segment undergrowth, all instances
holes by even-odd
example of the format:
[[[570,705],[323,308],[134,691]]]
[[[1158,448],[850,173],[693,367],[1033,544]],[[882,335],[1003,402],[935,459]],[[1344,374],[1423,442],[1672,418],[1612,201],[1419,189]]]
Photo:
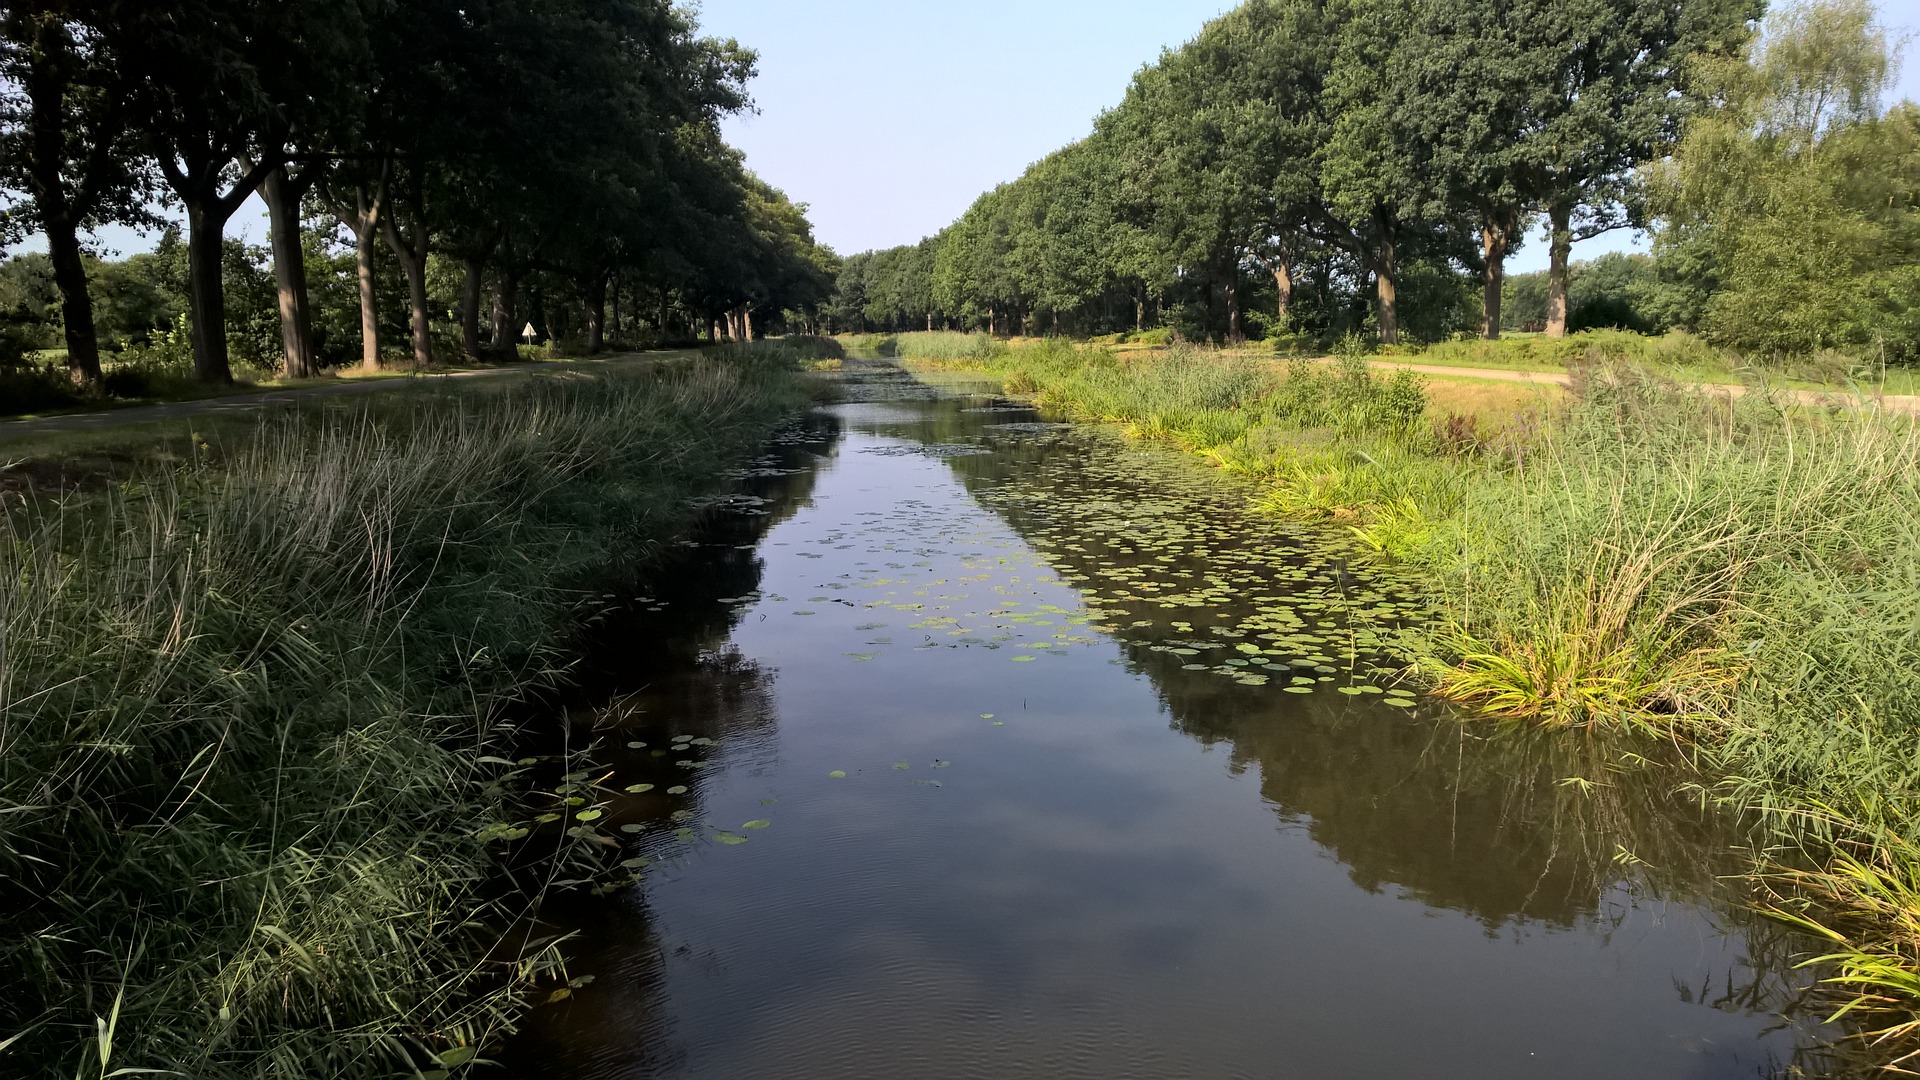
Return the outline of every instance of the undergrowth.
[[[564,674],[556,648],[585,585],[613,559],[637,560],[687,518],[687,500],[799,401],[780,352],[756,358],[391,395],[375,406],[270,415],[250,437],[193,440],[186,467],[145,469],[96,490],[10,494],[0,555],[0,1070],[11,1076],[105,1076],[150,1070],[199,1078],[417,1075],[469,1064],[516,1021],[529,985],[554,963],[549,942],[499,943],[526,901],[500,883],[499,846],[520,779],[505,705]]]

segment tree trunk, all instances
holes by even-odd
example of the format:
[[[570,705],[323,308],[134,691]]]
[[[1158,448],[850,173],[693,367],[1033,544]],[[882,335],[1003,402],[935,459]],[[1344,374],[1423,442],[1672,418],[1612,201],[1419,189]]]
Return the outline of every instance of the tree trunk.
[[[1135,332],[1139,333],[1144,331],[1145,310],[1146,304],[1144,294],[1134,297],[1134,304],[1136,320]]]
[[[76,208],[71,205],[62,171],[67,121],[65,105],[68,82],[62,71],[68,50],[65,26],[57,19],[41,17],[27,79],[30,103],[29,179],[62,300],[62,311],[70,375],[77,384],[98,386],[102,376],[96,325],[82,250],[77,235]]]
[[[1383,239],[1380,244],[1378,263],[1375,269],[1378,301],[1378,321],[1380,342],[1385,345],[1398,345],[1400,340],[1397,312],[1397,270],[1395,245],[1388,239]]]
[[[333,191],[323,185],[320,189],[321,196],[334,215],[354,236],[356,269],[361,319],[362,371],[377,372],[380,367],[380,351],[375,264],[375,249],[386,207],[388,177],[385,166],[374,182],[361,181],[355,186],[353,203],[349,205],[337,199]]]
[[[610,308],[607,337],[610,344],[617,348],[622,338],[620,310],[620,288],[617,276],[610,278],[609,291],[609,302]]]
[[[429,249],[424,223],[417,220],[414,239],[410,240],[401,233],[394,212],[381,217],[385,239],[400,263],[408,285],[414,362],[417,369],[430,368],[432,361],[430,312],[426,276]]]
[[[1548,281],[1548,314],[1546,336],[1555,340],[1567,336],[1568,321],[1568,284],[1570,255],[1572,242],[1571,212],[1568,208],[1556,207],[1549,210],[1551,234],[1550,241],[1550,261]]]
[[[284,352],[284,370],[289,379],[313,378],[316,372],[300,215],[300,189],[289,177],[284,165],[267,172],[261,194],[269,209],[269,228]]]
[[[743,341],[751,343],[754,339],[754,332],[751,306],[745,306],[741,310]]]
[[[1504,282],[1504,264],[1510,240],[1510,230],[1506,222],[1489,220],[1482,225],[1482,244],[1485,267],[1483,337],[1487,340],[1499,340],[1502,330],[1501,322]]]
[[[1294,283],[1290,263],[1284,260],[1279,260],[1270,265],[1270,271],[1275,280],[1278,294],[1277,314],[1279,327],[1284,332],[1291,331],[1291,307],[1293,299]]]
[[[464,259],[464,273],[460,313],[462,348],[468,359],[479,359],[482,354],[480,338],[480,307],[482,302],[485,268],[484,260],[476,258]]]
[[[362,351],[362,371],[377,372],[381,367],[376,282],[375,253],[376,236],[374,229],[369,225],[356,228],[356,266],[361,317]]]
[[[48,238],[49,256],[62,299],[62,311],[70,374],[75,383],[97,387],[103,377],[94,313],[82,250],[71,221],[63,212],[57,216],[43,212],[42,227]]]
[[[1238,345],[1245,341],[1240,304],[1238,294],[1238,269],[1236,265],[1228,274],[1224,288],[1227,312],[1227,344]]]
[[[223,271],[224,216],[197,202],[187,207],[189,223],[189,286],[191,314],[191,339],[193,347],[196,379],[205,383],[230,384],[232,380],[226,335]]]
[[[517,276],[508,268],[503,265],[497,274],[493,296],[492,325],[492,347],[496,351],[517,356],[517,346],[520,335],[516,310],[517,290]]]
[[[413,348],[416,367],[422,370],[432,365],[431,332],[429,317],[429,297],[426,280],[425,259],[402,260],[408,282],[411,315]]]
[[[586,350],[590,355],[600,352],[604,344],[608,278],[606,272],[596,272],[587,283],[584,311],[586,322]]]

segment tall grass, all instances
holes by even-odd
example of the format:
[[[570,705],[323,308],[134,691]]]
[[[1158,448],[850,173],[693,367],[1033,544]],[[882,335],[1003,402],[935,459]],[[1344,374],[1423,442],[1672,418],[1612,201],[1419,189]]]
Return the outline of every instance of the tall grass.
[[[1442,692],[1495,712],[1565,725],[1622,725],[1651,729],[1689,746],[1709,785],[1728,806],[1758,814],[1793,855],[1761,875],[1773,888],[1772,910],[1831,939],[1835,952],[1819,959],[1853,1017],[1885,1016],[1867,1027],[1891,1058],[1907,1058],[1920,1044],[1920,841],[1920,430],[1912,420],[1864,408],[1812,415],[1781,409],[1759,394],[1730,403],[1622,368],[1582,376],[1576,403],[1524,466],[1471,473],[1465,507],[1415,555],[1433,572],[1452,622],[1425,654]]]
[[[1080,415],[1126,421],[1270,483],[1263,502],[1275,512],[1340,521],[1370,547],[1416,564],[1433,582],[1440,629],[1408,647],[1442,694],[1488,712],[1558,727],[1624,728],[1683,746],[1700,775],[1683,778],[1769,826],[1778,861],[1754,872],[1781,918],[1829,938],[1833,953],[1817,959],[1840,994],[1837,1005],[1872,1031],[1884,1059],[1919,1060],[1920,1038],[1920,719],[1920,424],[1866,403],[1823,412],[1784,408],[1762,391],[1736,399],[1679,386],[1590,334],[1563,410],[1522,415],[1485,434],[1466,416],[1421,417],[1423,394],[1366,372],[1363,360],[1244,372],[1208,353],[1119,359],[1101,350],[1021,349],[985,365],[1019,389]]]
[[[851,335],[838,339],[846,348],[870,357],[898,358],[934,362],[981,362],[990,361],[1007,353],[1009,345],[986,333],[968,333],[948,331],[932,331],[891,334]]]
[[[673,370],[529,380],[509,386],[404,395],[373,410],[323,411],[264,421],[253,436],[225,445],[196,438],[190,467],[135,476],[104,490],[28,497],[0,529],[0,1045],[0,1069],[13,1076],[117,1075],[120,1069],[155,1069],[197,1077],[385,1076],[466,1063],[513,1021],[539,949],[497,949],[507,919],[484,836],[498,836],[516,780],[503,704],[559,674],[558,641],[577,593],[613,552],[633,559],[685,518],[685,500],[795,402],[791,380],[771,368],[699,361]]]

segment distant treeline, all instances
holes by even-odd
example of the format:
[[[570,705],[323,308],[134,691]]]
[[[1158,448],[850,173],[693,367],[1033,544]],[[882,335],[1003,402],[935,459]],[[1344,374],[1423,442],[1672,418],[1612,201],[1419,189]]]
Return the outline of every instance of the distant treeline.
[[[846,258],[826,318],[833,330],[963,329],[1089,335],[1166,325],[1193,339],[1371,332],[1386,344],[1529,327],[1558,336],[1583,326],[1694,330],[1723,345],[1764,354],[1838,349],[1908,360],[1920,352],[1920,108],[1883,102],[1897,53],[1866,0],[1817,0],[1765,14],[1753,0],[1251,0],[1137,74],[1122,104],[1098,118],[1094,132],[981,198],[959,222],[919,244]],[[1573,243],[1631,225],[1654,233],[1653,256],[1612,256],[1576,269]],[[1507,280],[1505,261],[1537,227],[1549,254],[1546,274]]]
[[[815,243],[802,209],[748,171],[719,135],[719,120],[746,107],[756,56],[733,41],[701,37],[691,12],[664,0],[464,2],[460,0],[174,0],[160,5],[33,2],[0,7],[0,244],[43,233],[48,253],[8,265],[0,289],[0,362],[60,340],[75,380],[98,383],[102,351],[144,345],[180,326],[200,380],[227,381],[232,353],[303,376],[326,364],[380,363],[382,338],[408,341],[418,363],[456,350],[475,355],[513,348],[526,322],[595,350],[618,328],[653,338],[689,337],[721,325],[742,336],[752,321],[810,307],[831,292],[834,256]],[[159,226],[156,204],[185,218],[185,235],[117,265],[93,258],[83,240],[104,225]],[[268,248],[250,253],[225,240],[227,222],[257,192],[272,214]]]

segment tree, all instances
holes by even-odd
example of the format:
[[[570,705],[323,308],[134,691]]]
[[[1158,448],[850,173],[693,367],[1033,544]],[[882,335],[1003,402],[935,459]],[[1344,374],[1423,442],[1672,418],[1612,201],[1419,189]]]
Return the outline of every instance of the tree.
[[[1366,264],[1376,282],[1379,339],[1384,344],[1399,343],[1398,285],[1404,249],[1444,201],[1423,159],[1411,116],[1402,106],[1408,95],[1402,82],[1409,74],[1399,51],[1411,28],[1407,11],[1390,0],[1348,0],[1339,11],[1334,59],[1327,77],[1326,102],[1331,111],[1328,137],[1318,153],[1326,208],[1324,220],[1331,236]]]
[[[66,4],[46,0],[0,6],[0,84],[8,89],[0,95],[0,184],[30,196],[16,213],[19,224],[45,233],[54,277],[59,289],[69,369],[76,382],[97,385],[101,377],[100,350],[81,234],[112,221],[142,221],[149,180],[133,147],[132,121],[122,69],[111,47],[94,28],[70,19]]]
[[[1551,69],[1530,79],[1523,126],[1526,136],[1516,161],[1525,189],[1546,215],[1550,248],[1548,336],[1561,338],[1567,331],[1567,276],[1572,243],[1627,225],[1625,209],[1633,169],[1656,159],[1675,141],[1691,102],[1686,93],[1690,66],[1699,58],[1725,54],[1737,46],[1761,8],[1757,0],[1695,0],[1681,5],[1662,0],[1531,0],[1519,9],[1518,41],[1522,50],[1558,59]]]
[[[1687,266],[1705,290],[1699,329],[1719,343],[1760,352],[1793,353],[1836,347],[1864,353],[1880,345],[1897,358],[1920,353],[1920,107],[1907,102],[1886,110],[1882,101],[1894,63],[1894,50],[1866,0],[1819,0],[1775,11],[1752,44],[1748,61],[1722,63],[1711,73],[1720,106],[1691,123],[1671,166],[1656,175],[1655,203],[1666,219],[1656,245],[1664,261]]]
[[[122,0],[108,5],[99,27],[103,40],[127,68],[130,105],[138,111],[146,152],[154,159],[171,195],[187,212],[193,347],[197,377],[206,382],[226,383],[232,379],[224,330],[226,315],[221,271],[226,223],[269,174],[284,163],[286,145],[316,87],[327,85],[324,64],[316,65],[312,42],[327,40],[343,25],[341,5],[315,0],[289,0],[269,6],[238,0],[208,0],[162,5]],[[322,61],[332,50],[320,49]]]

